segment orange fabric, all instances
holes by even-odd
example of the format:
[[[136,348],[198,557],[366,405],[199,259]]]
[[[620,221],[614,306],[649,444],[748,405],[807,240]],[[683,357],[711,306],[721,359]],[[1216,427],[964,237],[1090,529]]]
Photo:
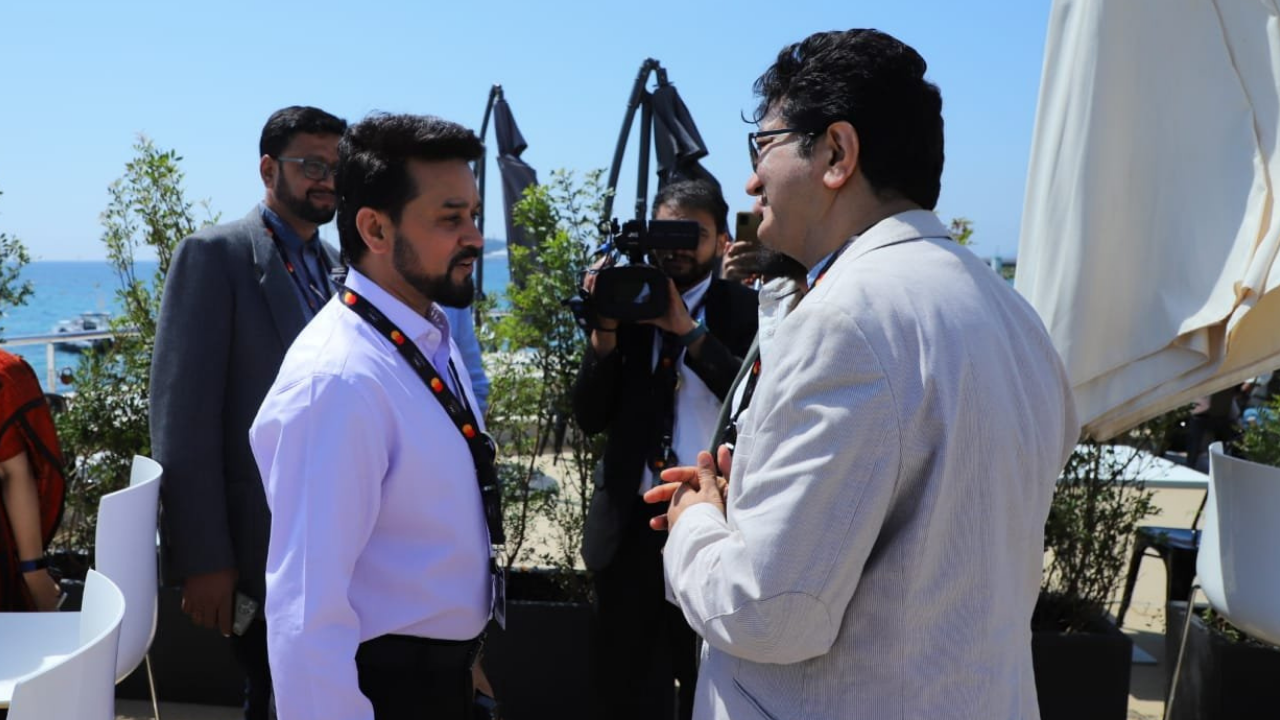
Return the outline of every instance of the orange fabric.
[[[0,350],[0,459],[9,459],[25,451],[32,466],[40,502],[42,542],[46,548],[51,541],[61,517],[66,492],[63,460],[52,417],[35,373],[23,358]],[[0,498],[0,540],[4,545],[0,558],[0,611],[31,609],[25,583],[17,569],[16,549],[7,513]]]

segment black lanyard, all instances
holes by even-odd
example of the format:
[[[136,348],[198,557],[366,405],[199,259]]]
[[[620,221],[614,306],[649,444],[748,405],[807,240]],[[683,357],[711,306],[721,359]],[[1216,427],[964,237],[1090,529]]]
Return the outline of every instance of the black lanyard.
[[[674,449],[674,430],[676,397],[681,383],[677,364],[686,348],[675,334],[660,330],[656,333],[660,341],[658,362],[652,373],[652,377],[658,421],[655,441],[647,464],[656,476],[664,469],[676,466],[679,461]],[[695,321],[705,304],[708,288],[689,314]]]
[[[761,361],[757,350],[756,357],[753,362],[743,393],[739,406],[730,421],[731,426],[736,430],[738,420],[742,414],[749,406],[755,390],[759,377],[761,369]]]
[[[478,423],[470,405],[458,398],[418,347],[384,314],[364,298],[348,288],[340,287],[342,304],[366,321],[391,342],[407,361],[453,421],[470,448],[483,504],[490,540],[493,545],[505,545],[505,537],[502,522],[500,491],[495,463],[496,457],[496,445],[488,434],[479,430]],[[461,394],[465,397],[457,371],[450,359],[449,371]]]
[[[327,302],[330,295],[330,286],[327,280],[323,279],[319,283],[325,287],[323,291],[318,287],[307,266],[305,255],[305,245],[300,252],[300,257],[305,281],[299,276],[288,254],[283,241],[278,235],[266,217],[264,212],[263,220],[265,228],[272,239],[286,269],[313,315],[318,311],[319,305]],[[323,252],[317,251],[317,260],[325,272],[329,271]],[[319,242],[318,238],[311,242]]]

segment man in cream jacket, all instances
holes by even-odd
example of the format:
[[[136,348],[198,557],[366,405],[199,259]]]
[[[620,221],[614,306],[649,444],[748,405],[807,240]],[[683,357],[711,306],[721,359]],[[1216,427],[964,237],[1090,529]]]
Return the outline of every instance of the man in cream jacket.
[[[1056,478],[1077,440],[1079,428],[1065,371],[1037,314],[1003,280],[952,239],[934,214],[943,163],[941,100],[937,87],[924,79],[926,63],[913,49],[876,30],[818,33],[785,49],[757,83],[759,131],[750,135],[753,174],[746,187],[763,216],[759,239],[809,267],[810,291],[776,328],[748,410],[740,419],[735,453],[719,452],[728,483],[714,475],[710,455],[702,452],[696,467],[670,469],[645,499],[671,504],[652,524],[670,530],[663,561],[671,592],[690,624],[705,640],[694,718],[1030,719],[1038,717],[1028,625],[1040,581],[1045,521]]]

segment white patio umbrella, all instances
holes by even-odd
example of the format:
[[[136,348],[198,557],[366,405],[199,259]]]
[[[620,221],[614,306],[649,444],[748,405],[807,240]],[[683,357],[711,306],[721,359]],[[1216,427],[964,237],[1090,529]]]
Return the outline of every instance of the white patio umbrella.
[[[1276,205],[1280,168],[1276,142],[1280,124],[1280,13],[1274,0],[1055,0],[1051,15],[1022,223],[1016,286],[1040,312],[1068,369],[1086,434],[1101,440],[1200,396],[1280,366],[1280,209]]]

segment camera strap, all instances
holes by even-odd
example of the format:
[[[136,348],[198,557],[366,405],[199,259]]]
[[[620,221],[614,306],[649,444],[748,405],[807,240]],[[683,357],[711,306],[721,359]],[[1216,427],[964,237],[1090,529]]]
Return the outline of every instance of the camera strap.
[[[674,432],[676,397],[681,383],[678,365],[686,348],[677,334],[658,329],[657,334],[660,344],[657,364],[653,372],[653,386],[657,409],[658,423],[654,446],[649,459],[649,468],[657,477],[663,469],[675,466],[680,462],[674,450]],[[706,298],[705,292],[697,305],[690,310],[690,316],[696,320],[704,307]]]
[[[343,305],[353,311],[389,340],[401,355],[406,359],[432,395],[442,406],[466,441],[471,452],[491,543],[496,546],[504,545],[505,539],[502,523],[500,491],[496,469],[496,445],[488,434],[478,429],[478,422],[461,386],[453,361],[449,360],[449,372],[458,384],[461,401],[417,346],[384,314],[366,299],[349,289],[341,287],[341,298]]]

